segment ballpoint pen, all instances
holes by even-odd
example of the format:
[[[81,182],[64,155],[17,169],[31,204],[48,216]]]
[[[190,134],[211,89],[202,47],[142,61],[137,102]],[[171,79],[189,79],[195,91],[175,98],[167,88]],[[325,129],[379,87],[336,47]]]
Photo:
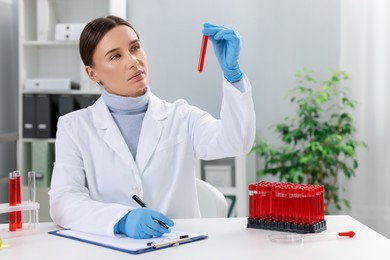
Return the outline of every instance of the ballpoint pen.
[[[142,207],[146,208],[147,207],[145,203],[136,195],[134,195],[132,196],[133,200],[134,200]],[[162,226],[167,229],[169,229],[167,225],[162,221],[157,219],[153,219],[157,222]]]

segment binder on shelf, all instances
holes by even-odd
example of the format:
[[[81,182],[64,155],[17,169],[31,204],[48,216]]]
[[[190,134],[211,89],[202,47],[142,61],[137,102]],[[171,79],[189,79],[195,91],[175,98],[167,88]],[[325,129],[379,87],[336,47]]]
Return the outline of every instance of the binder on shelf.
[[[49,95],[44,94],[40,94],[36,96],[36,126],[37,124],[36,131],[36,138],[54,138],[55,136],[56,124],[57,112],[55,108],[52,104],[52,102]]]
[[[58,104],[58,108],[59,116],[62,116],[66,114],[76,110],[77,108],[77,106],[76,101],[74,97],[70,95],[60,95],[59,98]]]
[[[35,181],[36,183],[36,187],[50,187],[51,177],[54,161],[54,144],[49,142],[45,141],[38,140],[31,143],[31,167],[34,172],[35,170],[36,177]]]
[[[36,100],[34,95],[30,94],[24,94],[23,97],[23,137],[28,138],[34,138],[36,134],[36,111],[35,113],[36,105]]]
[[[89,106],[93,105],[94,103],[97,99],[96,95],[82,95],[80,99],[80,108],[87,108]]]

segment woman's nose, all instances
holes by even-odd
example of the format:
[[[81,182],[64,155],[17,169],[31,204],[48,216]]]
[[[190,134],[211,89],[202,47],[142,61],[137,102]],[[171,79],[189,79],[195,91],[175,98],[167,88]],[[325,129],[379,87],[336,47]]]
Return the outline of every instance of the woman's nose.
[[[129,69],[130,69],[136,65],[140,64],[139,63],[139,62],[136,56],[135,56],[130,53],[128,53],[127,62]]]

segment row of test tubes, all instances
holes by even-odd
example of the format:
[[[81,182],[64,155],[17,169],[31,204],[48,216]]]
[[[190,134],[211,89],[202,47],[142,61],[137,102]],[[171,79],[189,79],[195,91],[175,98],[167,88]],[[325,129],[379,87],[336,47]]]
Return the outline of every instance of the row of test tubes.
[[[298,224],[309,225],[317,223],[324,220],[324,186],[319,185],[284,183],[262,181],[258,183],[249,185],[249,215],[250,219],[257,219],[267,221],[271,221]]]
[[[20,171],[14,171],[9,173],[9,206],[17,206],[22,204],[21,193],[21,176]],[[18,229],[22,229],[23,226],[22,221],[22,211],[11,211],[7,214],[9,214],[9,231],[12,232],[16,231]],[[27,183],[28,187],[28,198],[29,202],[36,202],[35,181],[35,171],[29,171],[27,175],[28,175]],[[34,224],[38,222],[38,210],[29,210],[28,221],[29,225]]]

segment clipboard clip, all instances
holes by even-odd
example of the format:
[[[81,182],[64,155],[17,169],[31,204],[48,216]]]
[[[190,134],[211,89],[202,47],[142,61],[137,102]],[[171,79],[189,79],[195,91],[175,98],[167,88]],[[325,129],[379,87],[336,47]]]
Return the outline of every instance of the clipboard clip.
[[[160,240],[162,241],[156,242],[151,242],[147,243],[147,246],[150,246],[155,248],[159,248],[172,246],[173,247],[178,246],[183,243],[188,242],[191,240],[188,235],[183,235],[178,238],[172,239],[174,238],[168,238]]]

